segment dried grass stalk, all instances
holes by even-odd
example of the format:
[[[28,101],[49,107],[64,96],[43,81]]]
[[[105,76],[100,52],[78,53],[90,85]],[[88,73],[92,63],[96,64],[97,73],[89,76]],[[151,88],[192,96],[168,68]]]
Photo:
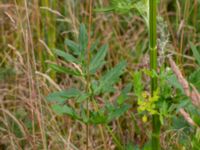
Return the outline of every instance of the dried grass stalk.
[[[177,78],[179,82],[182,86],[187,97],[188,96],[191,100],[192,102],[195,106],[200,108],[200,94],[194,86],[192,86],[192,90],[190,90],[190,86],[186,79],[183,76],[181,72],[178,67],[172,59],[173,58],[169,58],[169,62],[171,67]]]
[[[192,119],[188,113],[182,108],[179,110],[180,113],[188,123],[192,126],[200,127],[192,120]]]

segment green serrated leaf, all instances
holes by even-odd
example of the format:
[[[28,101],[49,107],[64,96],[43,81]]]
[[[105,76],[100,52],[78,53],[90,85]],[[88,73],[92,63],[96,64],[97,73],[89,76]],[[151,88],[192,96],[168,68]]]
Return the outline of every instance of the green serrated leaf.
[[[105,63],[105,61],[104,60],[107,53],[108,47],[108,45],[105,45],[101,47],[98,52],[93,58],[91,61],[89,68],[91,73],[95,73],[97,69],[98,69],[104,65]]]
[[[122,91],[120,95],[117,99],[117,103],[118,105],[122,105],[128,97],[128,93],[131,91],[132,85],[131,83],[127,85]]]
[[[81,95],[81,91],[77,90],[79,89],[72,88],[71,89],[60,91],[52,93],[47,96],[47,100],[50,101],[58,102],[59,103],[63,103],[69,99],[72,98],[76,98]]]
[[[98,38],[94,43],[92,43],[90,50],[91,52],[94,51],[97,47],[100,41],[99,40]]]
[[[63,73],[76,76],[81,76],[81,74],[77,71],[73,70],[69,68],[64,67],[56,65],[57,64],[48,64],[51,69],[59,73]]]
[[[100,91],[104,92],[108,92],[108,89],[112,88],[112,85],[118,81],[120,76],[121,74],[122,76],[123,70],[124,70],[126,66],[126,62],[125,61],[121,61],[120,63],[115,66],[115,67],[108,71],[100,78],[99,82],[99,86],[95,89],[94,93],[99,93]]]
[[[58,49],[55,49],[55,51],[56,55],[57,55],[65,59],[66,61],[71,62],[78,64],[80,64],[80,63],[75,57],[68,53]]]
[[[76,101],[78,103],[82,103],[82,102],[87,100],[89,98],[89,94],[85,93],[82,92],[77,98]]]
[[[65,105],[63,106],[59,105],[55,104],[57,105],[53,105],[52,108],[54,111],[60,115],[64,115],[64,114],[68,115],[73,118],[78,118],[78,117],[74,109]]]
[[[88,44],[88,37],[86,28],[84,24],[82,24],[80,25],[79,34],[79,48],[81,53],[83,54],[84,52],[84,50],[85,52]]]
[[[70,40],[67,39],[66,38],[65,43],[68,47],[74,54],[79,56],[80,54],[81,56],[81,53],[79,49],[79,45],[74,42]]]
[[[111,112],[109,112],[108,117],[108,122],[109,122],[117,118],[118,118],[124,114],[130,107],[129,105],[125,104],[124,105],[120,106],[122,107],[116,108]]]

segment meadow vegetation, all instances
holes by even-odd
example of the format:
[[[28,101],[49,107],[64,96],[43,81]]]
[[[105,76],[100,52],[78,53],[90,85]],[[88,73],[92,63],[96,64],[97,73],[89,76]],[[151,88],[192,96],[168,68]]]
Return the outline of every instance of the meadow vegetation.
[[[200,0],[56,0],[0,0],[0,122],[0,150],[87,150],[200,150],[200,145],[200,25]]]

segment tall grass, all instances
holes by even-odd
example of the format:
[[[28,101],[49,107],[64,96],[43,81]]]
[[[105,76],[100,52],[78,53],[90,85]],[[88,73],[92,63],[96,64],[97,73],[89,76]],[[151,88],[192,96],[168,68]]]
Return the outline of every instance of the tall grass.
[[[54,74],[49,68],[47,62],[49,61],[67,66],[70,65],[48,54],[50,50],[56,47],[68,51],[65,44],[63,44],[65,39],[77,40],[79,22],[83,22],[88,26],[88,18],[89,0],[31,0],[0,0],[0,96],[0,149],[58,149],[77,150],[86,148],[86,138],[85,125],[78,121],[74,121],[66,117],[61,117],[51,110],[45,99],[46,95],[56,89],[65,89],[71,86],[77,86],[77,79],[70,76],[59,74]],[[103,99],[95,97],[99,104],[97,107],[101,108],[105,104],[103,100],[116,103],[115,99],[118,93],[123,89],[124,83],[131,82],[131,78],[128,73],[146,66],[148,60],[145,53],[148,48],[148,40],[150,40],[151,70],[157,71],[156,22],[156,0],[149,0],[150,9],[149,10],[150,18],[149,27],[149,39],[146,36],[148,31],[143,20],[139,15],[135,13],[124,15],[109,14],[105,13],[93,14],[93,21],[91,28],[92,41],[99,38],[100,44],[109,43],[109,54],[106,60],[108,63],[103,70],[115,65],[122,58],[126,59],[128,64],[125,76],[121,77],[121,82],[114,87],[117,92],[112,95],[108,95]],[[191,140],[179,142],[179,137],[185,133],[182,129],[174,131],[160,133],[160,123],[157,115],[152,116],[154,120],[143,123],[137,113],[137,103],[134,93],[130,92],[128,102],[132,106],[130,111],[125,115],[107,126],[102,126],[99,131],[93,126],[89,128],[90,134],[89,149],[93,150],[102,149],[108,150],[119,149],[136,149],[145,147],[149,140],[149,136],[148,127],[153,126],[152,141],[152,149],[157,150],[162,146],[163,149],[186,149],[190,148],[195,144]],[[170,42],[167,53],[179,54],[175,56],[183,59],[180,65],[187,68],[187,72],[191,72],[198,67],[194,62],[188,43],[189,39],[199,49],[197,41],[200,39],[199,34],[200,29],[198,25],[200,17],[199,4],[199,0],[165,1],[164,0],[159,2],[164,5],[160,9],[161,16],[167,21],[170,32]],[[93,7],[102,7],[108,4],[111,0],[93,0]],[[151,80],[151,95],[156,91],[158,83],[157,78],[153,77]],[[169,122],[166,121],[162,129],[166,131],[174,127]],[[187,133],[188,139],[193,139],[192,132]],[[95,77],[97,80],[102,73],[100,70]],[[177,119],[175,123],[181,118],[174,114],[173,115]],[[199,81],[197,77],[192,76],[194,81]],[[85,22],[79,20],[83,20],[83,16],[86,16]],[[58,11],[62,15],[56,15]],[[193,129],[187,125],[187,129]],[[181,144],[186,142],[188,146]]]
[[[41,20],[43,21],[41,22],[42,28],[42,34],[44,41],[51,51],[53,55],[48,55],[45,53],[41,51],[40,52],[40,57],[43,68],[43,71],[46,71],[48,69],[48,65],[45,62],[46,59],[48,59],[52,61],[55,61],[55,58],[53,50],[56,46],[56,18],[55,14],[54,14],[49,11],[55,11],[57,6],[57,2],[56,1],[42,0],[40,3],[39,1],[37,2],[42,4],[41,5],[39,4],[41,6],[40,10],[42,15]],[[54,79],[55,79],[55,73],[52,71],[51,70],[50,76]],[[48,10],[49,9],[51,10]]]

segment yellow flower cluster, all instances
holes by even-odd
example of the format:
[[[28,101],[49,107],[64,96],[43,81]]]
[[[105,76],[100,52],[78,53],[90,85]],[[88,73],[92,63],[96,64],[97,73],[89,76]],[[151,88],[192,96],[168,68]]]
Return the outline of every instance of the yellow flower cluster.
[[[153,96],[149,96],[151,95],[145,91],[146,92],[143,92],[141,96],[138,100],[138,112],[142,113],[143,112],[147,112],[151,115],[159,114],[158,113],[158,111],[156,109],[156,104],[155,104],[159,99],[159,92],[157,89],[153,94]],[[146,115],[144,115],[142,119],[144,121],[142,122],[147,122],[148,119]]]

